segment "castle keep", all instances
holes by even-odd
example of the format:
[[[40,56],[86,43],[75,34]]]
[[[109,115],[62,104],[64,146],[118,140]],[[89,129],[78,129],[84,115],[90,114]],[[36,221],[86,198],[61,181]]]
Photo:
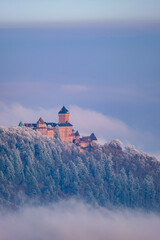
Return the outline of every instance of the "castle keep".
[[[59,112],[58,113],[59,122],[58,123],[50,122],[43,122],[45,121],[41,118],[36,122],[38,123],[24,123],[24,126],[32,128],[32,129],[40,132],[41,134],[46,135],[52,138],[54,138],[57,133],[63,142],[72,143],[76,144],[81,150],[93,145],[93,143],[97,142],[97,139],[93,132],[90,136],[81,137],[80,139],[80,135],[78,131],[75,132],[73,129],[73,125],[69,122],[69,116],[70,114],[68,110],[63,106]],[[20,123],[19,126],[21,125]]]

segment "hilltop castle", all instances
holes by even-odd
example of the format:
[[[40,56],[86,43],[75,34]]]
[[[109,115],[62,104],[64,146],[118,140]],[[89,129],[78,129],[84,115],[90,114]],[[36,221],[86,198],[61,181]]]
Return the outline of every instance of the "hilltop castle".
[[[93,143],[97,142],[97,139],[93,132],[90,136],[84,136],[80,138],[80,135],[78,131],[75,132],[73,129],[73,125],[70,123],[69,122],[69,116],[70,114],[68,110],[63,106],[59,112],[58,113],[59,121],[58,123],[50,122],[43,122],[45,121],[41,118],[36,122],[38,123],[24,123],[24,126],[32,128],[32,129],[40,132],[41,134],[46,135],[52,138],[54,138],[57,133],[63,142],[72,143],[73,143],[78,146],[80,150],[82,150],[89,147],[93,145]],[[21,123],[18,125],[21,126]]]

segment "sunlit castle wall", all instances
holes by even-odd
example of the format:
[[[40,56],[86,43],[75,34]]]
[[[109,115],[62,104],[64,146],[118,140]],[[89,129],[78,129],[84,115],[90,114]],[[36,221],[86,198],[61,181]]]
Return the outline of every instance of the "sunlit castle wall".
[[[69,122],[69,113],[64,113],[66,114],[59,114],[59,121],[60,123],[64,123]]]
[[[51,137],[52,139],[55,135],[55,133],[56,129],[51,127],[47,129],[47,136]]]
[[[59,129],[60,137],[62,141],[70,143],[73,142],[72,130],[72,126],[59,126]]]

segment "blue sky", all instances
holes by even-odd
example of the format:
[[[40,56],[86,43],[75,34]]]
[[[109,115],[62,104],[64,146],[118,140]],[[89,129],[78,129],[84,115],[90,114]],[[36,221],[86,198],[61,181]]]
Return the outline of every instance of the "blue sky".
[[[104,21],[108,20],[113,21],[121,20],[130,21],[160,21],[160,0],[137,0],[133,1],[123,0],[80,0],[60,0],[62,1],[53,0],[0,0],[0,23],[13,22],[54,22],[58,21],[62,22],[67,21]]]
[[[117,137],[126,144],[134,144],[138,149],[160,155],[160,130],[159,126],[160,118],[160,42],[159,11],[160,1],[154,1],[119,1],[96,1],[7,1],[0,0],[0,95],[0,125],[10,126],[21,121],[36,121],[39,116],[43,117],[46,121],[57,121],[57,112],[63,104],[71,110],[71,120],[83,134],[88,134],[93,130],[101,141],[107,141]],[[79,119],[80,115],[84,117]]]

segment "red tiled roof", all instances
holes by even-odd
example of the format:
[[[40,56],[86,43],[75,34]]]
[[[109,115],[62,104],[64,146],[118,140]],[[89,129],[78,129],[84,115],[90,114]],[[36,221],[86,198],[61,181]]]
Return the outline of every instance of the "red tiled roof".
[[[37,122],[38,123],[45,124],[45,123],[41,117],[40,118]]]

